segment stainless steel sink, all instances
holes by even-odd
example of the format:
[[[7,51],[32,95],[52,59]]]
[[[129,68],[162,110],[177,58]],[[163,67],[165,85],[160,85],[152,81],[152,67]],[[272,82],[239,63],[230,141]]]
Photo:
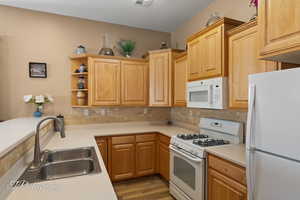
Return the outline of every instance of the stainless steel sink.
[[[72,160],[86,158],[91,158],[93,151],[92,153],[93,148],[89,147],[84,147],[86,148],[81,148],[65,150],[55,151],[45,151],[42,158],[42,161],[50,163],[50,162],[54,162],[68,160]]]
[[[25,171],[21,177],[19,178],[18,183],[32,183],[45,181],[49,180],[66,178],[70,177],[87,175],[94,174],[102,172],[101,171],[98,158],[95,151],[94,147],[84,147],[86,148],[71,149],[67,150],[53,151],[46,151],[42,159],[41,165],[39,168],[32,170],[29,166]]]
[[[88,159],[87,158],[83,159],[77,160],[72,160],[65,162],[59,162],[49,163],[45,165],[41,168],[41,178],[45,180],[50,180],[75,176],[78,176],[90,174],[95,169],[94,164],[92,159]]]

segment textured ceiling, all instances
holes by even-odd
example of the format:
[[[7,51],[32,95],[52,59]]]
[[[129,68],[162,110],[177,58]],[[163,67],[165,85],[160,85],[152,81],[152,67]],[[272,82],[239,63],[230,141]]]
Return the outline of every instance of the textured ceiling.
[[[189,19],[207,6],[212,0],[154,0],[153,4],[149,7],[143,7],[135,5],[135,0],[0,0],[0,4],[5,5],[23,8],[52,13],[83,18],[88,19],[130,26],[154,30],[168,32],[175,31],[177,27]]]

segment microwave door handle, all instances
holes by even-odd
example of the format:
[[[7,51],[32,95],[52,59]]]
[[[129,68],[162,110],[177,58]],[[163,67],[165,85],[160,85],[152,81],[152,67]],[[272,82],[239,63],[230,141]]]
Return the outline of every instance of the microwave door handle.
[[[254,158],[255,148],[253,144],[254,137],[253,128],[253,116],[255,109],[256,85],[250,85],[249,90],[249,110],[247,120],[246,140],[246,147],[247,151],[246,156],[246,174],[247,178],[248,194],[248,200],[254,200],[254,170],[253,162]]]
[[[194,158],[189,155],[178,150],[177,149],[177,148],[170,145],[169,148],[173,151],[183,156],[191,161],[196,162],[201,162],[204,160],[199,158]]]
[[[209,105],[213,104],[212,99],[213,99],[212,95],[213,95],[212,89],[213,91],[213,86],[211,85],[209,85],[207,91],[208,89],[208,103]]]

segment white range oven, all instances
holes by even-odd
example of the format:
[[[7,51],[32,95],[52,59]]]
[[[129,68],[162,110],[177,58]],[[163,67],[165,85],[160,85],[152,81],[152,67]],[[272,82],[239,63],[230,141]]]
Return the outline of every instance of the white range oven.
[[[200,158],[182,150],[175,146],[171,145],[170,148],[170,192],[176,199],[181,200],[203,200],[205,192],[203,187],[205,178],[205,159]],[[181,193],[183,189],[184,193]]]
[[[214,119],[206,118],[201,118],[199,123],[200,133],[184,133],[171,137],[170,148],[170,193],[178,200],[205,200],[207,192],[206,191],[207,187],[206,178],[206,150],[213,146],[233,144],[238,144],[243,142],[243,127],[241,123],[237,122]]]
[[[227,108],[228,100],[228,92],[227,94],[228,81],[226,77],[218,77],[218,78],[196,81],[188,82],[187,85],[187,107],[196,108],[218,109],[225,109]]]

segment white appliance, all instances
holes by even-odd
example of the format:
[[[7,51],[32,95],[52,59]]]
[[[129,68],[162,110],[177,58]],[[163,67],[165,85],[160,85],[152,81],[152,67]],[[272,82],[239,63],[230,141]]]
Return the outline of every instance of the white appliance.
[[[228,105],[228,94],[227,90],[228,86],[228,81],[226,77],[218,77],[218,78],[196,81],[188,82],[187,85],[187,107],[196,108],[218,109],[226,109]]]
[[[247,148],[247,172],[248,200],[300,200],[300,147],[299,143],[300,139],[300,69],[292,69],[290,70],[281,71],[259,74],[250,76],[249,81],[249,107],[247,127],[246,150]]]
[[[180,134],[171,138],[170,149],[170,193],[178,200],[204,200],[206,192],[206,183],[205,179],[206,169],[206,156],[205,149],[206,149],[212,146],[234,144],[242,143],[243,139],[243,127],[241,123],[229,121],[205,118],[201,118],[199,123],[200,129],[200,133]]]

